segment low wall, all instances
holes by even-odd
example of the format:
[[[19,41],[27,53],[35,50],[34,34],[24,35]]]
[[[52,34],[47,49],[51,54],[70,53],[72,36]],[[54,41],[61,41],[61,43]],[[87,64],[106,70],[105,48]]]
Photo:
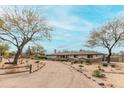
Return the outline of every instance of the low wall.
[[[124,57],[122,56],[111,56],[111,62],[124,62]]]
[[[102,58],[97,58],[95,59],[91,59],[92,62],[102,62]]]

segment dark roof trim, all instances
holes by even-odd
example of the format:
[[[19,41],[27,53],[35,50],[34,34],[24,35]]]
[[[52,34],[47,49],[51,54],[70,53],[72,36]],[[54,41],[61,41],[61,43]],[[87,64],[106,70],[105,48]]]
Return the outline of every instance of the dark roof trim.
[[[55,53],[53,54],[48,54],[45,56],[57,56],[70,55],[105,55],[102,53]]]

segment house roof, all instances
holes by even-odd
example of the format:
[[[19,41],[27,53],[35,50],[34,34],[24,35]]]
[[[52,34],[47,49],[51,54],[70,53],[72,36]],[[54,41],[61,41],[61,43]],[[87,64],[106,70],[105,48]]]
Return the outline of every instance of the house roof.
[[[103,55],[103,53],[101,53],[94,51],[81,51],[77,52],[59,52],[51,54],[47,54],[47,56],[51,56],[64,55],[89,55],[87,54],[94,55]]]

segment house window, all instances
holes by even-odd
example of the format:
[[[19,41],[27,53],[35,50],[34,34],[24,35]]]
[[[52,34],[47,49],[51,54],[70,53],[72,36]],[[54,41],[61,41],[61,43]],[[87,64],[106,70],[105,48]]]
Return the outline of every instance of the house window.
[[[87,58],[93,58],[93,55],[87,55]]]
[[[64,54],[63,57],[64,58],[65,58]]]

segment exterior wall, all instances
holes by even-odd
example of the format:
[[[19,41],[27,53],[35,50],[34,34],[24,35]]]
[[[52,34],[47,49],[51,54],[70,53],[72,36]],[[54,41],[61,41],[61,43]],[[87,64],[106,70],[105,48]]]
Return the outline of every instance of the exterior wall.
[[[47,56],[47,59],[55,59],[57,57],[55,56]]]
[[[85,59],[89,58],[87,56],[89,55],[78,55],[77,58],[87,58]],[[103,57],[103,55],[92,55],[92,58],[99,58]],[[74,58],[74,56],[69,56],[69,58]]]
[[[47,59],[54,59],[52,60],[62,59],[62,60],[70,58],[80,58],[89,59],[93,62],[97,62],[100,61],[101,63],[103,56],[104,55],[92,55],[92,58],[88,58],[87,56],[89,55],[62,55],[54,56],[56,55],[52,56],[47,56]]]
[[[78,58],[87,58],[87,55],[79,55]]]
[[[98,57],[100,58],[91,59],[91,62],[102,62],[103,60],[103,58],[102,57]]]
[[[111,56],[111,62],[119,62],[119,56]]]
[[[103,58],[103,55],[94,55],[93,58]]]
[[[124,57],[122,56],[111,56],[111,62],[124,62]]]
[[[124,56],[111,56],[110,61],[113,62],[120,62],[124,63]],[[106,60],[107,62],[107,58],[106,56]]]

